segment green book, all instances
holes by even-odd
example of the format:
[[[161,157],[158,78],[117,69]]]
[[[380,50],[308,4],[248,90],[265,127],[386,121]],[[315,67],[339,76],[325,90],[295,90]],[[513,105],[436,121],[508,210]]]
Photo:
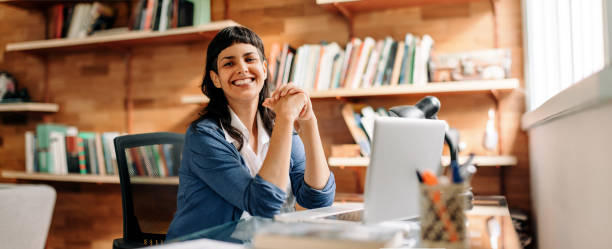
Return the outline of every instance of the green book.
[[[63,125],[57,124],[38,124],[36,130],[37,141],[36,139],[37,146],[39,167],[39,172],[46,173],[54,173],[54,168],[55,166],[53,162],[54,160],[52,153],[51,154],[49,150],[51,141],[50,136],[50,132],[59,132],[65,134],[67,127]]]

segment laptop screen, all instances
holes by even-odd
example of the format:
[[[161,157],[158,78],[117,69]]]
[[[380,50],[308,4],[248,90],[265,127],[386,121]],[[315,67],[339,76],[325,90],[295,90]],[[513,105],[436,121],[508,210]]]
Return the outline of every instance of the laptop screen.
[[[370,164],[367,170],[366,178],[364,208],[364,223],[373,223],[390,220],[402,220],[416,217],[419,213],[418,203],[419,199],[418,188],[418,180],[415,173],[417,169],[422,170],[429,169],[435,171],[441,166],[440,161],[442,153],[446,125],[444,121],[436,120],[399,118],[395,117],[384,117],[375,119],[374,134]]]

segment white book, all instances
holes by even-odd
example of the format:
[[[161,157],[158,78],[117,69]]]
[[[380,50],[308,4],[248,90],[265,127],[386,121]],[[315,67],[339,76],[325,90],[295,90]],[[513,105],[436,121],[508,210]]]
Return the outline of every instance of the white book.
[[[373,84],[374,76],[375,76],[378,64],[378,60],[380,59],[380,54],[383,48],[384,42],[383,40],[378,40],[380,41],[377,41],[376,45],[372,51],[361,83],[361,87],[366,88],[371,87]]]
[[[293,61],[294,55],[291,51],[287,55],[286,62],[285,60],[285,65],[282,83],[286,85],[289,81],[289,76],[291,72],[290,72]]]
[[[66,37],[69,38],[76,38],[80,25],[77,21],[82,14],[84,10],[83,7],[87,4],[83,3],[77,3],[74,8],[72,15],[69,21],[70,23]]]
[[[316,74],[316,70],[318,63],[320,52],[321,46],[319,45],[310,45],[309,50],[307,67],[305,79],[304,90],[308,91],[312,91],[313,89]]]
[[[304,72],[306,67],[306,63],[308,56],[308,51],[309,45],[304,45],[300,47],[299,47],[297,51],[296,52],[296,59],[295,72],[292,73],[292,82],[293,82],[299,87],[303,89],[304,89],[305,83],[305,76]]]
[[[28,173],[33,173],[35,172],[34,167],[34,149],[35,143],[34,132],[32,131],[26,131],[25,134],[25,147],[26,165],[25,165],[27,174]]]
[[[162,5],[162,7],[160,15],[160,20],[158,29],[160,32],[163,31],[167,30],[169,22],[168,22],[170,18],[171,15],[169,15],[170,4],[172,3],[171,0],[163,0]]]
[[[321,58],[318,79],[317,91],[326,90],[330,88],[330,86],[332,75],[332,70],[334,61],[334,57],[340,52],[341,48],[337,43],[333,42],[325,46],[324,49],[325,52]]]
[[[433,39],[428,35],[424,35],[419,43],[416,48],[415,60],[414,71],[415,69],[414,84],[417,85],[425,85],[428,83],[427,68],[427,63],[429,59],[429,54],[433,45]]]
[[[352,49],[350,57],[347,66],[343,83],[342,83],[345,88],[351,88],[352,86],[351,84],[354,77],[354,73],[356,70],[356,66],[357,66],[362,48],[363,41],[359,38],[353,38],[351,42],[352,45]]]
[[[340,83],[341,74],[343,62],[344,62],[345,54],[341,49],[338,54],[335,56],[332,71],[332,77],[330,85],[330,89],[334,89],[340,87],[339,83]]]
[[[80,19],[74,20],[78,22],[78,27],[76,35],[76,38],[83,38],[87,36],[87,34],[89,27],[91,23],[91,13],[93,8],[93,4],[85,4],[83,8],[82,14],[77,17]]]
[[[292,82],[298,86],[299,82],[296,81],[297,74],[299,69],[299,64],[301,59],[300,52],[303,51],[303,47],[305,46],[300,46],[296,51],[295,55],[293,58],[294,63],[293,64],[293,69],[291,72],[289,82]]]
[[[106,145],[108,146],[107,148],[109,153],[111,157],[111,161],[114,174],[118,174],[118,170],[117,159],[114,143],[113,139],[114,140],[120,134],[117,132],[106,132],[102,134],[102,135]]]
[[[374,122],[377,116],[376,112],[374,110],[371,106],[366,106],[361,109],[361,112],[362,116],[361,121],[362,125],[368,136],[371,142],[372,140],[373,142],[374,128]]]
[[[350,63],[352,50],[353,50],[354,44],[354,43],[358,40],[354,39],[350,41],[349,41],[346,46],[344,57],[341,71],[340,82],[344,82],[346,78],[348,69]],[[343,85],[339,86],[342,87],[342,86]]]
[[[51,153],[53,163],[52,169],[52,173],[57,174],[67,174],[67,162],[66,153],[65,138],[65,134],[60,132],[52,131],[49,134],[50,142],[49,149],[49,153]]]
[[[366,37],[363,42],[362,50],[360,51],[359,56],[356,67],[355,66],[355,71],[350,84],[353,89],[359,88],[364,72],[372,50],[375,44],[375,40],[371,37]]]

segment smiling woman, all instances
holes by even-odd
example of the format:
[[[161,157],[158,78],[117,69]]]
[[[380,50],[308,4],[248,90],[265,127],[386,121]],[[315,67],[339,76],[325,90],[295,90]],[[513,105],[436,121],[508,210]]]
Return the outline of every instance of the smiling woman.
[[[267,64],[262,41],[255,33],[244,27],[229,27],[220,31],[211,42],[207,50],[206,69],[201,87],[203,92],[210,100],[198,119],[193,122],[187,130],[179,175],[179,186],[176,212],[167,234],[167,239],[171,239],[210,227],[253,215],[271,217],[278,213],[294,211],[295,202],[308,209],[332,205],[335,193],[335,182],[326,162],[317,125],[317,120],[307,93],[291,84],[280,87],[270,95],[268,88]],[[299,125],[299,134],[294,131],[294,125]]]

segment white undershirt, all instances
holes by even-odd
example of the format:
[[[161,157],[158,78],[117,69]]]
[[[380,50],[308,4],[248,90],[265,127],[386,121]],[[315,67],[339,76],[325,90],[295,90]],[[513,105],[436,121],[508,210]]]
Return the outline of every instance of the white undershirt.
[[[252,149],[249,142],[250,134],[248,130],[235,113],[230,106],[231,126],[233,127],[242,133],[244,139],[242,148],[240,152],[252,177],[255,177],[262,165],[269,147],[270,138],[260,117],[259,112],[256,114],[257,130],[258,135],[257,140],[257,153]],[[294,211],[295,198],[293,197],[290,181],[287,188],[287,197],[280,212]],[[230,136],[226,130],[222,128],[224,132],[226,140],[231,143],[238,149],[238,144],[236,140]],[[250,217],[250,214],[245,210],[240,218],[245,218]]]

